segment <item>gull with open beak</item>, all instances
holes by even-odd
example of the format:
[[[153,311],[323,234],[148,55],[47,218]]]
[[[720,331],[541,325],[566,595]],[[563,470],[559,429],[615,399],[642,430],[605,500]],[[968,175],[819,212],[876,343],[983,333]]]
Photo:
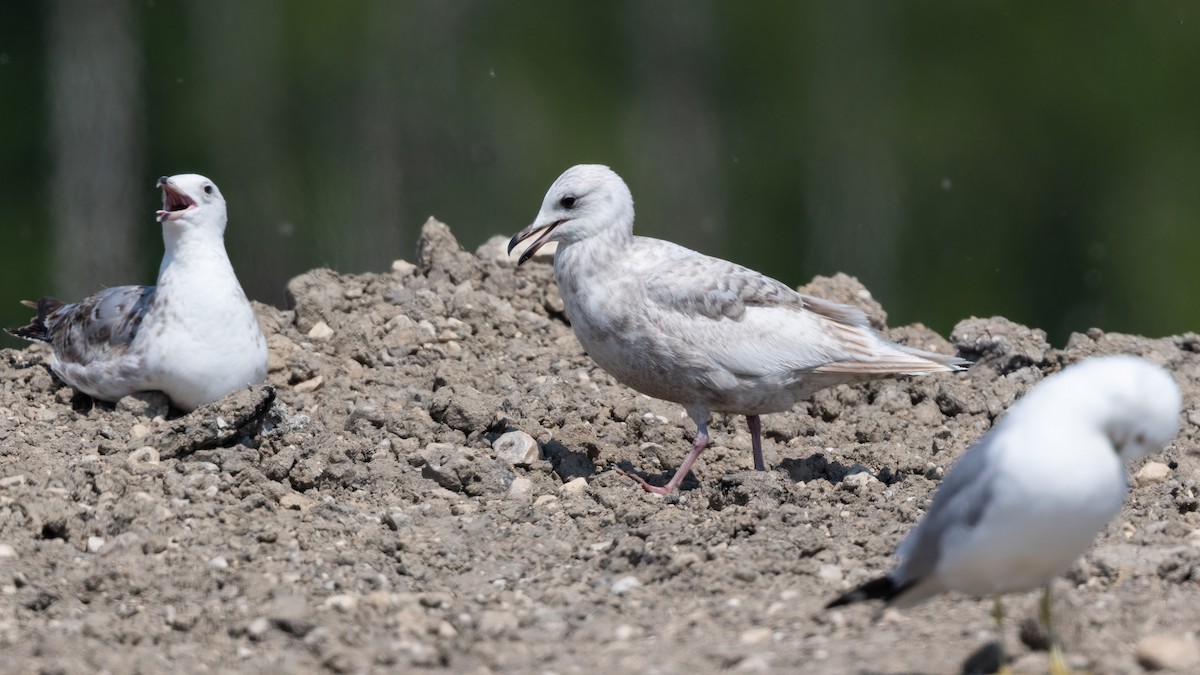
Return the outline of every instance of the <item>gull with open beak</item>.
[[[534,239],[518,260],[525,264],[546,242],[559,242],[553,263],[555,278],[574,332],[591,358],[619,381],[647,395],[682,404],[698,429],[690,453],[665,486],[653,486],[640,476],[623,472],[648,491],[667,495],[677,489],[709,442],[707,426],[712,412],[745,414],[751,435],[755,469],[766,470],[762,452],[760,414],[786,411],[818,390],[841,383],[960,370],[965,361],[954,357],[931,353],[887,341],[868,327],[865,315],[857,309],[799,293],[780,282],[739,265],[661,240],[633,235],[633,198],[623,179],[605,165],[578,165],[567,170],[551,186],[533,223],[511,238],[509,253],[524,240]]]
[[[267,347],[256,316],[238,281],[223,245],[227,217],[225,200],[213,182],[198,174],[185,174],[160,178],[156,186],[162,190],[162,207],[155,216],[162,225],[165,248],[156,286],[123,286],[108,288],[73,304],[47,297],[29,305],[38,311],[29,325],[8,331],[15,336],[52,345],[53,353],[48,365],[67,384],[97,399],[111,402],[138,391],[163,391],[175,407],[187,412],[242,387],[264,381],[267,367]]]

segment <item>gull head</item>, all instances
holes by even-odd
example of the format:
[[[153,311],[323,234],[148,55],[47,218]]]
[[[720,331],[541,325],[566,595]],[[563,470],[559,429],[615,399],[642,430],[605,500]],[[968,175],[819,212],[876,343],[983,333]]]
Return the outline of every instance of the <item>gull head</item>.
[[[532,257],[540,247],[551,241],[569,244],[602,234],[609,233],[624,237],[632,237],[633,201],[630,191],[621,177],[605,165],[576,165],[565,172],[552,184],[543,201],[541,209],[534,222],[516,234],[510,241],[508,249],[509,253],[522,241],[538,235],[518,259],[518,266]]]
[[[1175,380],[1165,369],[1142,358],[1122,355],[1087,359],[1050,378],[1036,389],[1045,391],[1038,396],[1028,395],[1023,407],[1042,408],[1048,411],[1053,408],[1071,407],[1078,420],[1101,431],[1107,438],[1114,452],[1124,461],[1131,461],[1161,450],[1177,435],[1182,402],[1180,390]]]
[[[219,232],[223,232],[226,218],[226,206],[224,198],[214,183],[205,177],[197,174],[180,174],[171,177],[164,176],[158,179],[156,187],[162,190],[162,209],[157,211],[156,218],[161,223],[181,229],[188,229],[202,227],[216,227]]]

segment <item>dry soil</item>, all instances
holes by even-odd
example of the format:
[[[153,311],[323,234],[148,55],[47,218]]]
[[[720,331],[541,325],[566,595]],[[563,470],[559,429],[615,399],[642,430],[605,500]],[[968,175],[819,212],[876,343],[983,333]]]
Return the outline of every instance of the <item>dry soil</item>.
[[[838,592],[887,570],[895,545],[920,516],[945,469],[1029,387],[1065,365],[1096,354],[1133,353],[1167,366],[1183,386],[1182,434],[1149,468],[1137,464],[1126,508],[1055,589],[1069,659],[1097,673],[1136,673],[1154,665],[1193,669],[1200,586],[1199,340],[1195,334],[1157,339],[1090,331],[1052,349],[1042,332],[999,318],[963,320],[947,340],[918,324],[886,331],[895,340],[976,360],[966,373],[831,388],[790,413],[764,417],[768,473],[752,472],[748,435],[740,417],[714,419],[713,443],[677,496],[650,496],[611,468],[636,468],[662,481],[684,457],[694,430],[678,405],[646,398],[619,384],[592,363],[572,336],[545,257],[517,269],[497,237],[473,255],[463,251],[442,223],[425,226],[416,263],[397,262],[386,274],[349,275],[318,269],[291,280],[292,308],[257,307],[271,350],[269,385],[245,390],[184,416],[173,415],[157,393],[96,405],[50,375],[44,347],[0,351],[0,671],[21,673],[182,672],[739,673],[952,672],[995,665],[990,602],[950,595],[901,613],[861,605],[828,612],[821,607]],[[1020,671],[1045,669],[1044,641],[1032,620],[1036,595],[1010,596],[1005,639]],[[881,327],[884,313],[855,279],[817,278],[805,291],[864,307]]]

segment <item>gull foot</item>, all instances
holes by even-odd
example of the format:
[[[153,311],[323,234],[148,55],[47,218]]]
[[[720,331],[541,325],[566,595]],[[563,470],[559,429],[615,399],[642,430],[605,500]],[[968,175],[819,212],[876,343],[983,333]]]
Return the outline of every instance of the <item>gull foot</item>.
[[[620,475],[630,479],[637,483],[647,492],[666,496],[675,491],[666,487],[662,487],[651,485],[641,476],[631,472],[628,472],[618,467],[614,467],[613,471]]]

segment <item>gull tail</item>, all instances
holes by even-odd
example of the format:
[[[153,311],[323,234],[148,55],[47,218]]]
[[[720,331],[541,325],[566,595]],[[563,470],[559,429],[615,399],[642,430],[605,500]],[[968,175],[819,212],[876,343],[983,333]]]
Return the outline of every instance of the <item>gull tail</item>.
[[[889,602],[911,587],[912,583],[897,584],[890,576],[885,576],[870,581],[842,595],[826,604],[825,609],[876,599]]]
[[[19,338],[35,342],[51,343],[52,337],[51,332],[46,322],[48,318],[53,312],[66,304],[56,298],[48,297],[43,297],[35,303],[30,301],[22,301],[22,304],[37,311],[37,315],[27,325],[17,328],[5,330],[10,334]]]
[[[886,343],[890,350],[872,358],[861,360],[849,360],[834,362],[815,368],[813,372],[874,377],[909,375],[921,375],[933,373],[961,371],[972,362],[957,357],[939,354],[892,343]]]

